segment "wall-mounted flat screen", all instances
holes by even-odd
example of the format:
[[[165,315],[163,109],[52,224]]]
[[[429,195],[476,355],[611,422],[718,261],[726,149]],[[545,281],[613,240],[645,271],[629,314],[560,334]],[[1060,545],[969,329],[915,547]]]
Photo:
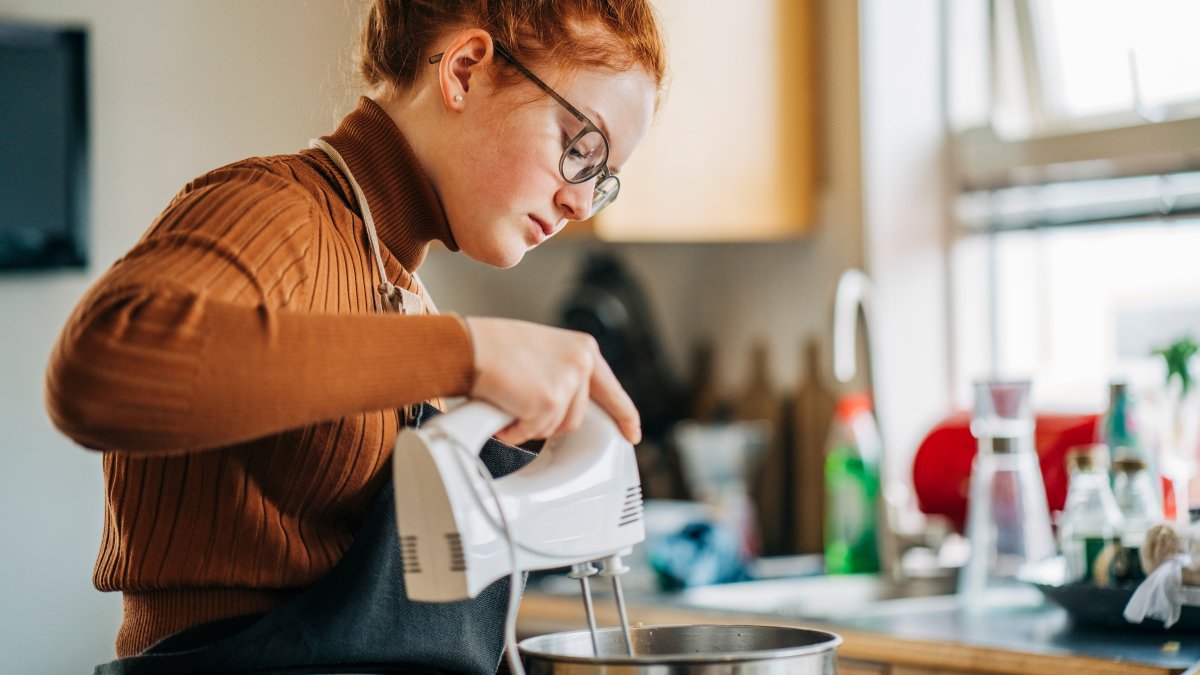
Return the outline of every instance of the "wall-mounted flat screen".
[[[0,21],[0,271],[79,267],[86,265],[87,177],[87,99],[86,34],[78,27],[53,27]]]

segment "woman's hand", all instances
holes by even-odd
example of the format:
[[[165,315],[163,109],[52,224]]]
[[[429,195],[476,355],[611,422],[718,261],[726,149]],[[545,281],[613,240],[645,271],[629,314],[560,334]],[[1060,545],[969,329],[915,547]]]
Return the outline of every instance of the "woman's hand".
[[[603,357],[594,338],[584,333],[508,319],[467,317],[466,321],[473,338],[476,378],[469,397],[487,401],[515,417],[515,422],[497,435],[498,440],[514,445],[575,430],[580,426],[588,401],[593,400],[612,417],[625,437],[634,444],[641,440],[640,416]]]

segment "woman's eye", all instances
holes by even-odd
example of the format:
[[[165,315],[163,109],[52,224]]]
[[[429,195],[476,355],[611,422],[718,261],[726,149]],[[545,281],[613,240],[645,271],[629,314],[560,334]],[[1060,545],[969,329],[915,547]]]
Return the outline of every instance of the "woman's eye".
[[[585,158],[586,154],[586,149],[581,147],[579,143],[572,144],[572,138],[567,136],[564,133],[562,144],[568,158],[574,160],[579,160]]]

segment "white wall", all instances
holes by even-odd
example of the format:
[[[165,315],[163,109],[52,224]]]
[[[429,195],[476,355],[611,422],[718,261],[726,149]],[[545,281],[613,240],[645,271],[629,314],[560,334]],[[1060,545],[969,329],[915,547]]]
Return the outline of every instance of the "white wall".
[[[51,427],[42,404],[43,372],[52,342],[78,297],[98,274],[131,245],[184,182],[205,170],[249,155],[292,151],[305,146],[309,137],[328,131],[353,102],[345,85],[352,82],[348,49],[357,34],[357,3],[281,0],[0,0],[0,19],[80,22],[90,27],[90,85],[92,150],[91,267],[85,272],[0,275],[0,539],[3,550],[0,567],[0,671],[16,673],[86,672],[95,663],[113,658],[113,641],[120,618],[120,595],[97,593],[89,583],[102,523],[102,484],[99,457],[76,447]]]
[[[310,136],[328,132],[353,102],[349,49],[357,35],[359,0],[0,0],[0,18],[81,22],[91,27],[92,266],[84,273],[0,275],[0,537],[6,549],[0,560],[0,647],[5,671],[28,673],[78,672],[112,656],[112,641],[120,619],[120,597],[92,590],[90,576],[102,520],[102,486],[99,458],[72,445],[49,425],[42,403],[42,376],[50,347],[73,304],[91,281],[130,246],[186,180],[212,167],[250,155],[292,151],[305,145]],[[827,346],[832,285],[842,268],[862,265],[857,53],[858,17],[855,3],[820,1],[822,188],[821,226],[809,238],[795,242],[747,245],[626,245],[618,247],[648,291],[672,359],[681,368],[687,350],[699,335],[716,339],[721,379],[732,389],[744,380],[750,342],[761,335],[770,344],[779,388],[795,386],[802,338],[812,334]],[[446,253],[432,255],[422,274],[444,309],[551,321],[587,242],[554,242],[512,271],[495,271]]]

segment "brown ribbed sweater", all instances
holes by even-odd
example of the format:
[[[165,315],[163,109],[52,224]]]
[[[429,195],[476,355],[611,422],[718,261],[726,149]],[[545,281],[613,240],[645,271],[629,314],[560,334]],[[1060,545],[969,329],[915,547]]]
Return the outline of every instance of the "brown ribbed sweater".
[[[96,282],[70,317],[50,358],[46,391],[48,411],[57,427],[83,446],[103,451],[107,509],[93,583],[102,591],[123,590],[124,620],[115,644],[118,657],[136,654],[163,637],[203,622],[269,610],[326,574],[345,552],[383,480],[400,421],[397,407],[470,391],[474,356],[465,323],[456,316],[383,314],[376,289],[378,274],[351,188],[334,164],[318,149],[297,154],[249,159],[208,173],[186,185],[129,253]],[[326,140],[340,152],[363,190],[378,228],[388,278],[399,286],[421,292],[412,276],[434,239],[457,251],[436,194],[397,127],[377,104],[365,97]]]

